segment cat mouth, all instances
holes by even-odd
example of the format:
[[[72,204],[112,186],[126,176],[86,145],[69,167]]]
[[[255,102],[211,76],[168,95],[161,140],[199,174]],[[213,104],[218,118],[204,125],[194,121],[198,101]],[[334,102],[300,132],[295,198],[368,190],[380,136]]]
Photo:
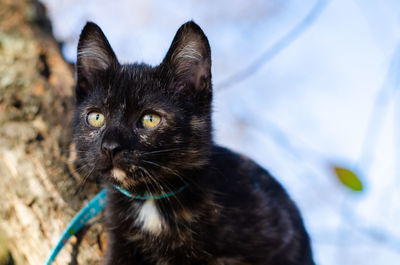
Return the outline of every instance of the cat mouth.
[[[124,183],[126,181],[127,177],[127,175],[125,171],[119,168],[115,167],[113,167],[110,171],[111,176],[116,180],[122,183]]]
[[[127,172],[120,167],[114,166],[115,165],[110,165],[100,170],[101,173],[99,173],[105,177],[109,177],[114,184],[121,184],[126,183],[128,178],[127,173]]]
[[[109,177],[109,178],[113,184],[120,185],[126,187],[132,186],[136,182],[131,170],[129,170],[124,169],[121,167],[113,165],[102,171],[104,175]],[[131,166],[131,169],[134,167],[137,168],[134,166]]]
[[[117,159],[110,158],[106,157],[108,158],[102,160],[99,164],[100,171],[103,176],[108,176],[112,179],[120,183],[126,182],[127,177],[127,172],[121,164],[116,161]]]
[[[147,170],[140,166],[132,164],[121,163],[121,161],[113,161],[104,167],[100,172],[103,177],[103,181],[113,185],[117,185],[122,187],[126,189],[134,188],[138,190],[145,186],[147,187],[148,182],[147,174],[150,174]],[[148,173],[146,174],[144,172],[144,171]]]

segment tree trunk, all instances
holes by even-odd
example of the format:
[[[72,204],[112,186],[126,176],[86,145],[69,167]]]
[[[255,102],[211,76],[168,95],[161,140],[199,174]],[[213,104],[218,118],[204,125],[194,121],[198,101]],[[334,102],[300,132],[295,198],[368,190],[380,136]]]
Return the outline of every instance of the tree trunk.
[[[73,68],[64,61],[61,55],[59,46],[52,37],[50,24],[46,18],[43,7],[36,1],[20,0],[0,0],[0,206],[0,264],[43,264],[52,247],[56,244],[63,230],[78,210],[98,191],[95,184],[86,182],[84,190],[79,188],[83,186],[82,179],[74,170],[73,153],[70,149],[71,143],[70,123],[73,105]],[[102,254],[102,226],[97,222],[81,240],[73,237],[60,253],[55,264],[98,264]]]

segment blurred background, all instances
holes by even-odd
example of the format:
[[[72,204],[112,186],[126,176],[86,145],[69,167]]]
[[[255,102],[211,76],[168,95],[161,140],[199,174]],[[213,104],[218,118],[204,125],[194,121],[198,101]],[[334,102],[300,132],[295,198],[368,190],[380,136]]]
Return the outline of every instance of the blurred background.
[[[286,188],[301,210],[312,241],[316,263],[321,265],[388,264],[399,264],[400,256],[400,93],[400,2],[395,0],[378,1],[366,0],[237,0],[205,1],[57,0],[41,0],[47,9],[56,39],[62,43],[63,56],[71,63],[75,62],[78,36],[86,21],[96,22],[104,31],[121,62],[143,62],[156,65],[162,60],[176,31],[182,23],[192,19],[201,26],[209,39],[212,51],[214,95],[214,125],[216,142],[248,155],[269,170]]]

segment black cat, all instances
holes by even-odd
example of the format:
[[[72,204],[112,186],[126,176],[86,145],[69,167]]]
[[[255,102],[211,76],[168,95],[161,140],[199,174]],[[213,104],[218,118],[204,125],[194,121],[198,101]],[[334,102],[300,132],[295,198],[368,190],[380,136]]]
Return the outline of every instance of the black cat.
[[[187,265],[191,264],[236,265],[254,264],[273,265],[313,265],[310,242],[298,210],[279,183],[266,171],[249,159],[216,145],[212,139],[211,112],[212,97],[210,48],[206,36],[194,22],[188,22],[179,29],[166,56],[160,65],[153,67],[146,64],[120,64],[101,29],[95,23],[87,23],[81,34],[78,47],[76,100],[77,104],[74,120],[74,137],[80,164],[86,165],[88,172],[99,178],[108,189],[106,213],[107,228],[109,232],[108,247],[103,264],[128,264]]]

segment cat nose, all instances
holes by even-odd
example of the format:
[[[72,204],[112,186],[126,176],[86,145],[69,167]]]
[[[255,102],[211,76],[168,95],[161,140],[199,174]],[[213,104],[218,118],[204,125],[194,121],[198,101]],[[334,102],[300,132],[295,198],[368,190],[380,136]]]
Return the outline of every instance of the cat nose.
[[[101,146],[102,152],[110,156],[111,157],[113,157],[121,148],[120,144],[117,141],[113,140],[104,140]]]

